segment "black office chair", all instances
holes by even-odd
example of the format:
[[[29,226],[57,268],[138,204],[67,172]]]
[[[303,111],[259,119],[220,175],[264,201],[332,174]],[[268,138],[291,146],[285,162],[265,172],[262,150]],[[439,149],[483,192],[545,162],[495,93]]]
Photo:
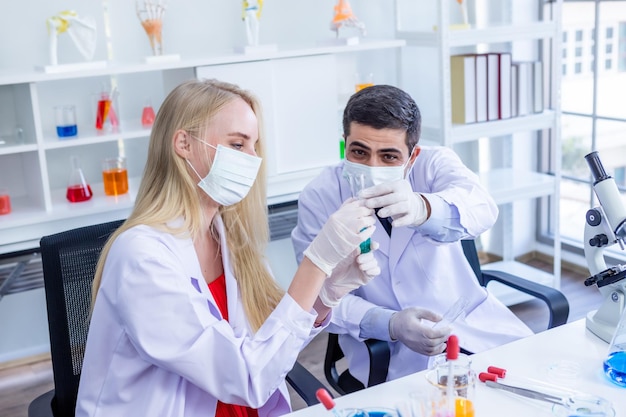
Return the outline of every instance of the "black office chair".
[[[482,271],[474,239],[462,240],[463,251],[481,285],[485,286],[492,281],[496,281],[533,296],[545,302],[549,311],[548,328],[559,326],[566,323],[569,313],[569,304],[566,298],[559,290],[539,284],[505,272],[490,270],[483,270]],[[326,353],[324,363],[324,372],[328,382],[338,393],[342,395],[360,390],[366,387],[351,374],[347,368],[341,373],[338,369],[338,362],[345,356],[339,344],[339,336],[333,333],[329,333]],[[390,357],[388,342],[374,339],[369,339],[364,342],[367,347],[370,359],[369,376],[367,384],[368,387],[379,384],[386,381]]]
[[[74,417],[83,358],[89,323],[88,319],[91,297],[91,286],[100,252],[110,235],[122,224],[123,220],[79,228],[44,237],[40,241],[41,255],[43,267],[49,329],[54,385],[54,389],[38,397],[29,404],[28,417]],[[309,406],[319,402],[315,396],[315,391],[324,385],[300,364],[296,363],[293,369],[287,374],[287,381]]]

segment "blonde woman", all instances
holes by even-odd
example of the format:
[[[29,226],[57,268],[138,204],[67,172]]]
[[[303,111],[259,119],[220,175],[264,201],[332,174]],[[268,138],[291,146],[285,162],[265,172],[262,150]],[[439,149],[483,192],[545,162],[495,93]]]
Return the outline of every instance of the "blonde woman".
[[[75,416],[189,416],[276,416],[291,411],[284,378],[295,362],[299,351],[330,322],[331,310],[346,293],[368,281],[379,272],[373,253],[359,254],[358,245],[373,233],[373,212],[355,200],[343,205],[331,218],[318,238],[311,244],[286,293],[276,286],[263,255],[268,236],[265,184],[262,162],[264,143],[260,105],[252,94],[231,84],[214,81],[189,81],[175,88],[163,102],[153,126],[145,170],[132,215],[110,238],[101,255],[93,286],[93,307]],[[336,279],[328,279],[337,264],[356,260],[361,265],[358,272]]]

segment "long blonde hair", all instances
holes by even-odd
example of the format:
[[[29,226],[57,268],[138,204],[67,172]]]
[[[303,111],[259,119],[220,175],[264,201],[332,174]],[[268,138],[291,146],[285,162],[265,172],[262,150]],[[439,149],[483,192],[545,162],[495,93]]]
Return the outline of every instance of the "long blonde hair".
[[[231,101],[240,98],[249,104],[257,117],[259,128],[259,138],[255,149],[258,156],[265,157],[262,113],[260,104],[253,94],[234,85],[216,80],[191,80],[178,85],[165,99],[156,117],[151,134],[146,164],[133,211],[129,217],[119,229],[114,232],[103,249],[97,267],[92,288],[92,307],[95,302],[107,256],[111,246],[118,235],[136,225],[148,225],[173,234],[189,233],[192,239],[198,236],[205,227],[201,208],[197,178],[191,176],[185,160],[175,153],[173,138],[177,131],[183,130],[192,135],[198,135],[211,123],[212,117]],[[266,267],[265,251],[269,237],[266,192],[265,163],[262,163],[259,173],[249,193],[241,202],[228,207],[220,207],[219,212],[222,218],[233,271],[239,286],[245,311],[253,330],[257,330],[276,306],[284,293],[272,277]],[[184,219],[183,225],[177,229],[168,228],[167,223],[179,217]]]

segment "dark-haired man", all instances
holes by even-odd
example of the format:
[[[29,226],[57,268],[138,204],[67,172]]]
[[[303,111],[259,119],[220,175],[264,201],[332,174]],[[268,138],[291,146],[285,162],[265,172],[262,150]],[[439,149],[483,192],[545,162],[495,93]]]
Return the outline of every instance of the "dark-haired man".
[[[358,194],[366,206],[377,209],[378,225],[371,239],[381,245],[375,254],[382,274],[344,298],[334,311],[329,331],[341,334],[340,343],[349,363],[350,372],[363,383],[368,377],[368,355],[362,340],[372,338],[390,341],[391,357],[388,379],[394,379],[427,368],[430,357],[444,351],[447,338],[453,328],[464,350],[477,352],[530,335],[532,331],[505,306],[481,287],[463,253],[460,239],[478,237],[495,223],[498,213],[496,204],[479,182],[478,177],[447,147],[418,146],[422,118],[417,104],[405,91],[389,85],[376,85],[355,93],[347,103],[343,117],[346,160],[325,170],[300,193],[298,208],[298,223],[291,236],[298,261],[302,260],[302,252],[317,234],[330,214],[352,195],[350,182],[357,178],[367,188]],[[451,325],[433,326],[461,296],[466,301],[465,316]],[[332,274],[359,274],[357,265],[347,264],[335,269]]]

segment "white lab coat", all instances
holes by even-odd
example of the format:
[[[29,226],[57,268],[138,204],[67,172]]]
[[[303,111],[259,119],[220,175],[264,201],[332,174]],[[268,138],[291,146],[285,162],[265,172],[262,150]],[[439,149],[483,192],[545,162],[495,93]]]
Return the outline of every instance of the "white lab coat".
[[[89,331],[77,402],[76,417],[101,416],[199,417],[214,416],[217,400],[258,408],[259,417],[276,416],[290,412],[289,395],[284,378],[295,362],[300,351],[321,329],[312,329],[316,314],[304,311],[287,293],[256,334],[252,333],[244,312],[237,284],[229,263],[229,252],[222,233],[223,223],[218,219],[228,302],[229,322],[222,320],[217,306],[203,278],[192,241],[187,237],[178,237],[144,226],[133,227],[120,235],[114,243],[108,256]]]
[[[463,253],[460,241],[442,244],[422,235],[418,228],[404,227],[394,228],[390,237],[378,221],[372,239],[381,244],[375,255],[381,268],[381,274],[364,286],[345,297],[334,311],[329,331],[348,334],[340,336],[340,343],[349,362],[350,372],[362,382],[367,381],[369,360],[360,333],[360,322],[367,311],[375,305],[398,311],[415,305],[442,314],[462,295],[470,300],[466,319],[455,322],[452,327],[463,348],[475,353],[533,334],[531,330],[505,306],[481,287]],[[465,166],[450,148],[423,146],[407,179],[414,190],[427,196],[435,194],[458,210],[461,224],[466,230],[467,237],[476,237],[491,227],[497,218],[497,207],[480,183],[477,176]],[[298,261],[302,260],[302,253],[330,215],[351,195],[349,185],[342,177],[342,163],[321,172],[300,194],[298,206],[298,223],[291,236]],[[400,342],[392,343],[388,381],[425,369],[430,358],[414,352]]]

